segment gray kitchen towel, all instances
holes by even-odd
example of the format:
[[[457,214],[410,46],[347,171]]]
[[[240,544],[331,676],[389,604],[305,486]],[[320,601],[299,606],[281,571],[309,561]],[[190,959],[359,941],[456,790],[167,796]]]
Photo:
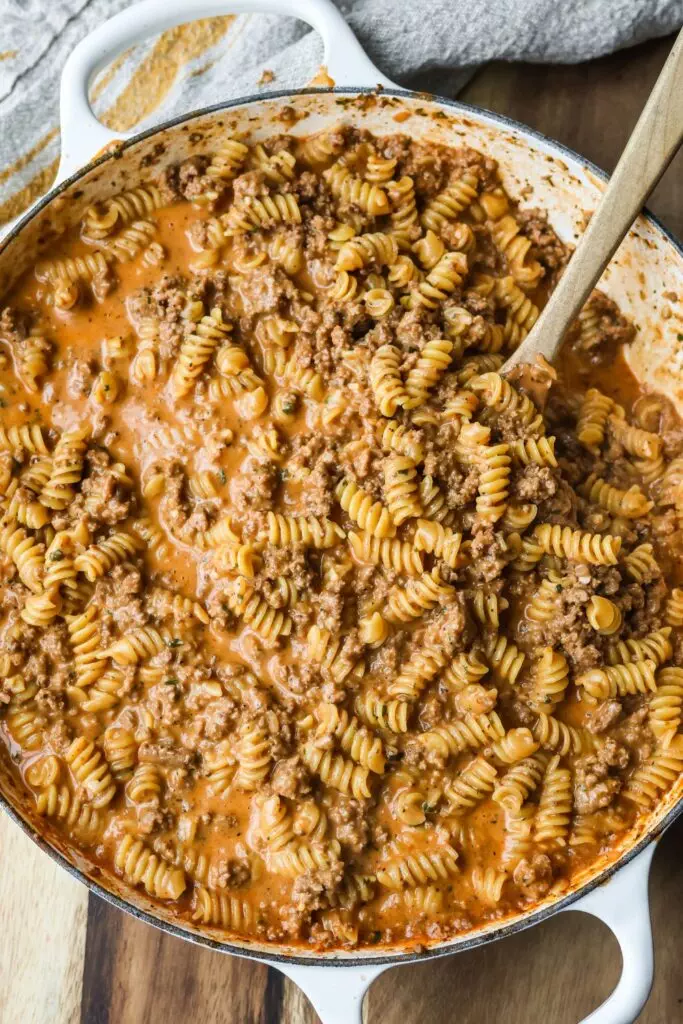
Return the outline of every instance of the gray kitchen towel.
[[[474,67],[493,59],[572,63],[586,60],[674,30],[683,22],[683,0],[334,0],[372,59],[393,80],[405,86],[429,87],[454,96]],[[323,55],[320,40],[307,25],[289,18],[257,14],[194,21],[141,44],[121,56],[93,83],[93,104],[102,120],[117,131],[147,127],[187,110],[237,96],[305,85],[315,74]],[[67,56],[80,39],[109,16],[133,5],[125,0],[0,0],[0,224],[16,216],[52,184],[59,157],[58,97],[60,72]],[[193,10],[193,0],[187,0],[188,18]]]

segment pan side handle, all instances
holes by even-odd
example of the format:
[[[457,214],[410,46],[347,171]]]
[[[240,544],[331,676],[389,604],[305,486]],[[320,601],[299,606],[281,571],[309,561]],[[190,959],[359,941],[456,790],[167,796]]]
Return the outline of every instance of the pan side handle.
[[[568,911],[580,911],[591,914],[604,922],[618,939],[622,956],[622,972],[617,986],[608,998],[584,1020],[581,1024],[633,1024],[648,998],[652,987],[654,968],[653,945],[648,896],[649,871],[656,845],[653,841],[635,858],[613,876],[610,880],[567,908]]]
[[[88,89],[93,77],[121,52],[155,34],[192,20],[229,14],[264,13],[295,17],[310,24],[322,36],[325,64],[336,85],[357,87],[394,86],[369,60],[344,18],[331,0],[142,0],[130,6],[96,28],[75,47],[63,69],[60,93],[60,110],[62,153],[57,182],[62,182],[106,147],[133,134],[112,132],[97,120],[89,104]]]
[[[323,1024],[361,1024],[363,999],[372,982],[387,969],[388,965],[353,967],[333,967],[325,965],[310,967],[271,961],[270,966],[282,972],[299,987],[311,1002]]]

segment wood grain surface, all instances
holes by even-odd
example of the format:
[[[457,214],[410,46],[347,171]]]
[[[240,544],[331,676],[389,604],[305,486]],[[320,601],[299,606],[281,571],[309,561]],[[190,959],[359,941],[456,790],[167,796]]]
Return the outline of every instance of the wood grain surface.
[[[161,934],[93,897],[40,853],[5,816],[0,816],[0,1024],[181,1024],[315,1024],[317,1017],[296,987],[268,968],[201,949]],[[602,1000],[615,985],[621,967],[618,947],[610,932],[591,917],[569,912],[511,938],[470,953],[386,972],[372,987],[365,1005],[366,1024],[447,1024],[575,1024]],[[560,140],[608,170],[613,167],[671,46],[671,40],[660,40],[581,67],[557,67],[493,64],[477,74],[461,96],[468,101],[506,114]],[[683,818],[661,840],[654,861],[650,887],[656,954],[656,982],[639,1024],[680,1024],[683,1020],[683,981],[679,937],[683,873]],[[683,157],[679,154],[650,203],[672,232],[683,237]],[[438,91],[440,83],[429,79],[424,86]]]

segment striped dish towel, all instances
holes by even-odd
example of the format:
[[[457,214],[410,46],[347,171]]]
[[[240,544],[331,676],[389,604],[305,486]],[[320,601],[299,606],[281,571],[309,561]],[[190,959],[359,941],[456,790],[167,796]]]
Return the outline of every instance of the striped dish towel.
[[[675,30],[683,21],[683,0],[510,0],[369,0],[335,0],[373,60],[390,78],[409,87],[427,88],[454,96],[475,67],[492,59],[562,62],[578,62]],[[314,77],[323,55],[317,35],[301,22],[272,16],[250,15],[200,20],[175,28],[122,54],[97,78],[91,91],[94,108],[103,122],[116,131],[146,128],[179,113],[226,99],[304,85]],[[16,217],[52,185],[59,159],[58,92],[61,66],[76,43],[102,21],[131,4],[124,0],[0,0],[0,225]]]

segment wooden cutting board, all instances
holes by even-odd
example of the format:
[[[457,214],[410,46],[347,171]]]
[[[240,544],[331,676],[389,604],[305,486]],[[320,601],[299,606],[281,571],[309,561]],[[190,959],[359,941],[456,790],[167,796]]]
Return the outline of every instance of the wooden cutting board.
[[[303,996],[277,972],[257,964],[222,956],[167,936],[108,906],[55,866],[5,816],[0,814],[0,1024],[184,1024],[188,1019],[206,1024],[314,1024],[318,1019]],[[471,953],[387,972],[374,984],[365,1005],[366,1024],[408,1024],[424,1020],[440,1024],[576,1024],[614,988],[620,969],[618,946],[607,929],[591,917],[566,913],[519,935]],[[461,98],[520,120],[564,142],[607,169],[612,168],[672,43],[664,39],[589,64],[570,68],[502,64],[489,66],[472,80]],[[683,896],[683,818],[663,838],[655,856],[650,889],[656,952],[656,980],[651,998],[639,1024],[680,1024],[683,1020],[683,977],[679,942],[681,900]],[[656,192],[652,206],[674,233],[683,237],[683,158],[679,155]],[[424,88],[439,91],[439,81],[424,80]]]

